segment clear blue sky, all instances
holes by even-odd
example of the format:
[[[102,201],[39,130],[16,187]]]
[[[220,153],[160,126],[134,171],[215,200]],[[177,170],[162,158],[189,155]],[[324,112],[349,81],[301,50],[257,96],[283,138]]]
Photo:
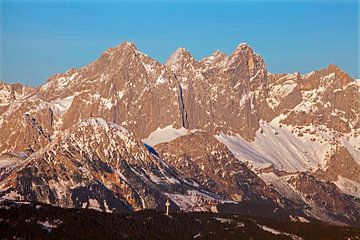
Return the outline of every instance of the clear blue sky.
[[[186,47],[196,59],[200,59],[218,49],[230,54],[239,42],[247,42],[258,53],[264,57],[270,72],[281,73],[299,71],[303,73],[324,67],[331,63],[336,64],[355,78],[360,78],[359,61],[359,1],[273,1],[269,2],[259,1],[190,1],[180,2],[160,1],[152,2],[138,1],[134,2],[98,1],[29,1],[1,1],[1,37],[0,80],[7,82],[20,82],[30,85],[37,86],[45,82],[50,75],[65,71],[72,67],[81,67],[96,59],[105,49],[112,47],[126,40],[134,42],[141,51],[163,63],[177,47]]]

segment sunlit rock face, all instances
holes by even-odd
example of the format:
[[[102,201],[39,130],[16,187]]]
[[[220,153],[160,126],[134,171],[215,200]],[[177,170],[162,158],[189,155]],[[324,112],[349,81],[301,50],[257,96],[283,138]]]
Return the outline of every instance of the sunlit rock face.
[[[308,73],[273,74],[267,71],[264,59],[245,43],[240,43],[229,56],[219,51],[198,61],[184,48],[177,49],[163,65],[138,50],[133,43],[126,42],[105,51],[98,59],[86,66],[51,76],[45,84],[37,88],[0,82],[0,198],[24,199],[49,203],[62,207],[93,208],[104,211],[134,211],[146,208],[163,209],[166,199],[170,199],[174,209],[188,211],[220,211],[230,206],[241,213],[261,207],[271,209],[266,215],[287,219],[317,219],[337,224],[359,224],[360,166],[360,84],[335,65]]]

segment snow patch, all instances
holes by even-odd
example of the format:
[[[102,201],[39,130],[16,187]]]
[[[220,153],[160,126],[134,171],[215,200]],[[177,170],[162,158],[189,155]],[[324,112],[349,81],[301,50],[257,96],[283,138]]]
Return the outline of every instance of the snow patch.
[[[62,99],[58,99],[53,101],[49,103],[49,105],[53,111],[59,114],[60,115],[64,114],[71,106],[74,98],[74,96],[69,96],[67,97]]]
[[[360,198],[360,183],[349,179],[341,176],[339,175],[336,181],[333,182],[343,193],[354,196]]]
[[[269,106],[273,109],[274,109],[280,105],[280,100],[286,96],[287,96],[293,92],[297,85],[297,83],[292,80],[289,80],[281,84],[275,85],[273,85],[270,89],[270,94],[269,98],[265,99],[267,100]]]
[[[213,218],[222,223],[224,223],[230,224],[234,221],[231,219],[217,217]]]
[[[205,205],[207,205],[204,203],[208,203],[215,200],[214,198],[199,191],[195,190],[188,190],[185,194],[169,193],[165,193],[175,204],[179,206],[181,210],[186,211],[208,211],[208,210]],[[212,206],[207,206],[210,207]]]
[[[271,92],[278,96],[286,96],[293,92],[294,88],[298,85],[293,81],[287,81],[280,85],[277,85],[273,86]]]
[[[346,148],[354,159],[357,164],[360,165],[360,133],[358,136],[354,130],[352,130],[352,132],[346,136],[346,135],[341,137],[340,140],[341,142]]]
[[[275,235],[279,235],[283,233],[275,229],[268,227],[264,225],[258,225],[259,227],[265,231],[269,232]]]
[[[163,77],[164,71],[162,71],[160,75],[156,80],[155,84],[158,85],[164,84],[165,83],[169,81]]]
[[[3,168],[5,168],[13,165],[19,162],[18,160],[10,159],[0,159],[0,169]]]
[[[299,240],[303,238],[297,236],[293,234],[285,233],[287,232],[282,232],[272,228],[268,227],[264,225],[261,225],[257,224],[257,226],[261,228],[263,230],[271,233],[275,235],[284,235],[290,237],[295,240]]]
[[[10,191],[10,192],[5,194],[5,195],[1,197],[1,199],[12,200],[23,200],[23,196],[21,195],[16,191],[12,191],[14,190]],[[3,190],[4,188],[4,184],[6,183],[4,183],[0,186],[0,190]]]
[[[101,211],[100,205],[98,201],[95,199],[89,199],[88,202],[89,203],[88,207],[89,209],[93,209]]]
[[[292,131],[291,127],[285,125],[279,126],[282,116],[279,116],[269,123],[264,122],[260,123],[260,129],[256,132],[256,136],[254,142],[249,142],[243,139],[238,135],[232,135],[222,134],[215,136],[217,140],[225,145],[234,155],[237,159],[243,162],[249,162],[256,167],[261,168],[268,167],[272,165],[279,169],[291,172],[313,170],[325,165],[323,161],[327,152],[330,150],[331,146],[324,138],[323,141],[312,141],[313,135],[309,134],[305,134],[301,137],[295,135]]]
[[[172,125],[165,126],[167,127],[157,129],[151,133],[150,133],[148,137],[142,140],[144,143],[150,146],[154,146],[158,144],[172,141],[182,136],[183,136],[187,135],[197,130],[189,130],[183,127],[179,129],[175,129]]]
[[[150,64],[149,64],[142,62],[143,65],[147,73],[151,74],[155,74],[156,72],[155,67]]]
[[[308,223],[311,222],[307,219],[303,217],[299,216],[296,218],[298,218],[300,222]]]
[[[51,223],[47,220],[44,222],[39,221],[37,222],[41,227],[45,229],[49,232],[52,232],[50,231],[54,228],[57,228],[59,224],[62,224],[62,221],[58,219],[54,221],[51,222],[53,223]]]
[[[299,112],[302,111],[308,113],[311,111],[315,111],[317,107],[315,106],[318,104],[323,104],[321,105],[325,104],[321,102],[321,99],[320,94],[324,92],[326,89],[323,87],[319,87],[318,89],[314,89],[306,91],[302,91],[302,102],[299,103],[294,109],[294,110]]]

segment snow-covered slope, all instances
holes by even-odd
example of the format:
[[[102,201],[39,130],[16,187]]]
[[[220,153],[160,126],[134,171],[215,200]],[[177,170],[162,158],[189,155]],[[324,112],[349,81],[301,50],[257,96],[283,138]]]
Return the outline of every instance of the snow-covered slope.
[[[256,136],[254,141],[249,142],[243,139],[238,135],[231,135],[221,134],[216,136],[218,140],[228,147],[237,158],[244,162],[250,162],[255,166],[261,168],[268,167],[273,164],[276,169],[292,172],[313,170],[320,167],[326,167],[326,155],[331,153],[333,133],[328,130],[321,130],[316,126],[309,126],[305,128],[309,130],[305,133],[298,134],[296,128],[279,123],[283,117],[280,116],[269,123],[261,122],[260,129],[256,132]]]

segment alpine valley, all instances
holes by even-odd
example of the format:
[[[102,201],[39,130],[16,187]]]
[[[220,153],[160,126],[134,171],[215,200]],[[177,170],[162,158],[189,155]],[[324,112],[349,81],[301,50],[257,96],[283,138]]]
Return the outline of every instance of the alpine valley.
[[[333,64],[325,68],[308,73],[273,74],[267,71],[264,59],[245,43],[239,44],[230,56],[218,51],[197,62],[185,48],[179,48],[162,64],[143,53],[132,43],[125,42],[105,51],[98,59],[86,66],[51,76],[44,85],[36,88],[15,84],[0,83],[0,209],[10,209],[9,204],[21,205],[32,203],[46,204],[62,208],[91,209],[114,214],[130,214],[148,208],[164,213],[166,200],[170,201],[170,212],[213,212],[210,214],[236,214],[303,224],[327,224],[360,228],[360,83]],[[282,239],[301,239],[300,235],[283,231],[266,232]],[[0,216],[0,225],[7,221]]]

